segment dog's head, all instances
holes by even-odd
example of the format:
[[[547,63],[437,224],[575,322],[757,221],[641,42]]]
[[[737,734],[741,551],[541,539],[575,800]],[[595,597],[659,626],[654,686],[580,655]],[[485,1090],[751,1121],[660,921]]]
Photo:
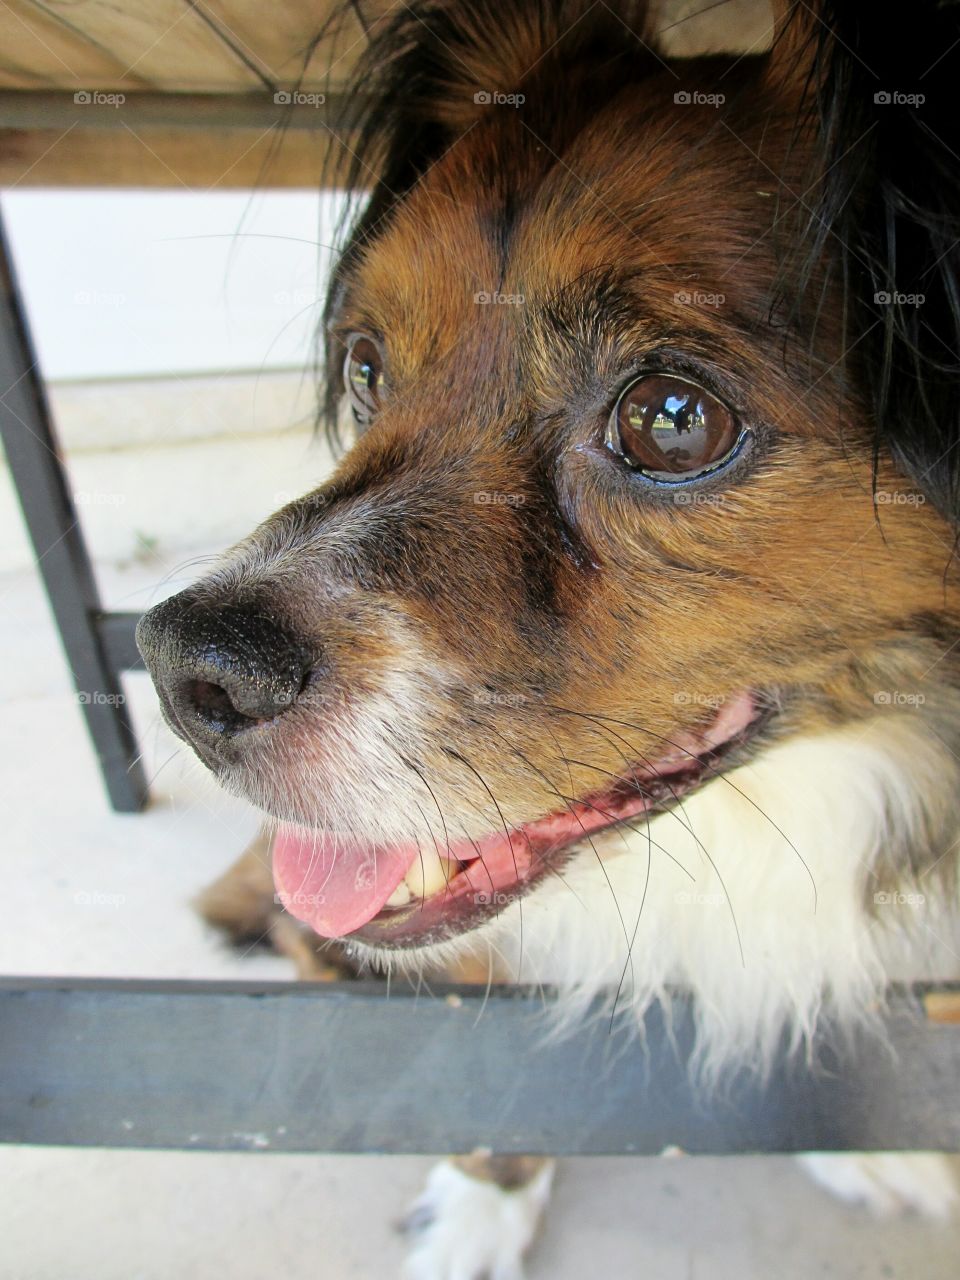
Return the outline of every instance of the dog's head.
[[[956,679],[948,650],[959,612],[951,563],[958,471],[956,179],[936,130],[954,129],[952,100],[919,121],[917,104],[873,100],[889,86],[859,72],[844,37],[886,71],[912,55],[832,14],[832,35],[788,30],[767,57],[669,62],[658,51],[641,5],[597,6],[575,0],[416,3],[376,31],[363,68],[356,183],[378,176],[335,272],[326,316],[330,414],[351,419],[357,438],[329,483],[285,507],[230,553],[214,574],[149,613],[139,637],[170,722],[221,779],[283,821],[275,848],[276,881],[290,909],[326,936],[354,935],[384,948],[417,946],[461,934],[577,857],[604,857],[617,824],[637,822],[776,738],[897,708],[896,693]],[[927,102],[946,91],[934,71],[924,85]],[[889,93],[912,90],[907,71]]]

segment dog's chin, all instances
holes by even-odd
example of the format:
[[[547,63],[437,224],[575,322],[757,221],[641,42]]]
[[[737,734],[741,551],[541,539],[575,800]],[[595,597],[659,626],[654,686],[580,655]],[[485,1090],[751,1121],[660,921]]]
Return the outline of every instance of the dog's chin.
[[[478,927],[532,891],[544,878],[556,874],[599,833],[635,822],[671,806],[698,787],[745,758],[754,739],[773,713],[770,700],[748,691],[724,702],[708,725],[694,734],[678,732],[675,745],[656,759],[637,762],[605,788],[515,827],[504,826],[480,838],[449,841],[425,858],[421,844],[370,845],[345,835],[282,826],[274,842],[274,878],[278,896],[287,910],[323,937],[351,939],[376,952],[421,949],[446,943]]]

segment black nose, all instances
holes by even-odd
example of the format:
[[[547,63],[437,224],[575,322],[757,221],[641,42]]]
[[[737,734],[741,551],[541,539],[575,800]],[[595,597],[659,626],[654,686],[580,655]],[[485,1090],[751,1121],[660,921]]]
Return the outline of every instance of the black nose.
[[[259,606],[235,604],[214,606],[188,591],[167,600],[144,615],[137,628],[137,642],[174,728],[199,748],[214,746],[275,718],[296,703],[312,664],[305,649]]]

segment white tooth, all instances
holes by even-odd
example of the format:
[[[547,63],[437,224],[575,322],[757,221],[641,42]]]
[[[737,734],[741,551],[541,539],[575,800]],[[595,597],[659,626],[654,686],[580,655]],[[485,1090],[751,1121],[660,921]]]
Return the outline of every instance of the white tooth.
[[[424,848],[421,856],[416,856],[405,878],[405,882],[414,898],[426,898],[444,890],[448,882],[458,869],[457,864],[441,857],[435,851]]]
[[[397,887],[386,901],[385,906],[392,907],[400,907],[405,905],[411,901],[411,893],[405,881],[402,880]]]

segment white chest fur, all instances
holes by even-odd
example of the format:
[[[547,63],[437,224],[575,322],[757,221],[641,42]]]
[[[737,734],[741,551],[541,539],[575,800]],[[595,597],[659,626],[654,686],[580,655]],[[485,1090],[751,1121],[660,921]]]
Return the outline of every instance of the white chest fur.
[[[636,1017],[673,983],[691,988],[698,998],[699,1066],[706,1076],[739,1064],[765,1070],[786,1028],[795,1049],[806,1046],[824,1010],[851,1026],[872,1019],[887,978],[932,967],[936,977],[949,976],[960,964],[956,944],[947,934],[954,904],[944,904],[938,876],[901,872],[895,885],[877,874],[901,861],[901,852],[933,838],[944,844],[932,856],[957,859],[950,814],[960,789],[960,763],[918,720],[903,714],[775,746],[749,764],[709,783],[675,809],[629,831],[608,832],[529,898],[513,905],[472,938],[474,947],[492,946],[518,981],[555,983],[564,992],[563,1017],[574,1020],[602,990],[619,989],[617,1011]]]

